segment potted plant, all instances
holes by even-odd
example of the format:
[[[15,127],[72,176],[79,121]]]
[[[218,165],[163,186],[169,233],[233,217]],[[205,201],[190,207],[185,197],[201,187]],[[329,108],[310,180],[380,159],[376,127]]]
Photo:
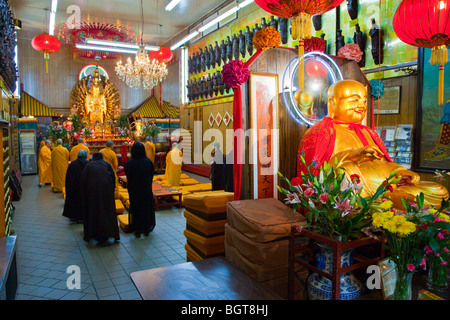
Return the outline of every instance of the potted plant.
[[[301,154],[300,159],[306,168],[306,172],[301,172],[300,176],[289,180],[279,173],[280,178],[287,183],[288,189],[278,186],[278,190],[287,196],[286,202],[292,205],[294,210],[303,209],[306,220],[306,225],[302,227],[326,237],[345,242],[364,237],[363,230],[371,225],[372,213],[385,210],[386,203],[382,201],[385,193],[392,188],[391,184],[397,183],[399,179],[395,177],[395,171],[390,174],[372,196],[362,196],[363,190],[359,175],[347,175],[345,169],[337,167],[337,163],[333,166],[325,162],[320,168],[315,167],[315,163],[307,164]],[[331,299],[331,289],[330,280],[313,273],[308,279],[307,284],[310,299]],[[353,299],[360,295],[362,284],[349,272],[341,276],[340,299]],[[327,272],[332,273],[332,264],[333,250],[329,246],[318,243],[321,253],[317,257],[318,268]],[[352,258],[353,248],[342,253],[341,266],[352,264]]]

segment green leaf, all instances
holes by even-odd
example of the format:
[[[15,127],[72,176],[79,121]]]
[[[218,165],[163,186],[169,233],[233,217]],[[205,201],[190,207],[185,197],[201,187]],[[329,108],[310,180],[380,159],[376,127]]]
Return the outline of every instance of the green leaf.
[[[434,252],[439,252],[440,248],[440,246],[438,242],[435,238],[431,238],[429,242],[429,245]]]

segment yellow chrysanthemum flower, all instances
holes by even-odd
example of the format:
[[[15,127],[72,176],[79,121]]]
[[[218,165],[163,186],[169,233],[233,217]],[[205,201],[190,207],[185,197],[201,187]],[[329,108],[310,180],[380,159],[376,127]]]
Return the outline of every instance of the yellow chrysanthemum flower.
[[[406,220],[405,216],[401,215],[396,215],[392,218],[394,222],[398,225],[400,225],[407,221]]]
[[[388,201],[390,200],[382,202],[378,205],[385,210],[387,210],[391,209],[393,204],[392,201]]]
[[[390,232],[393,233],[397,232],[397,225],[393,219],[390,219],[386,221],[385,222],[383,226],[383,227]]]
[[[428,213],[435,214],[437,213],[437,210],[434,208],[430,208],[428,211],[430,212]]]
[[[397,232],[400,236],[404,236],[405,237],[416,231],[416,225],[413,223],[409,221],[405,221],[404,223],[397,226]]]
[[[394,216],[394,212],[390,211],[386,211],[381,213],[383,218],[385,219],[389,219],[393,217]]]
[[[450,222],[450,216],[446,214],[442,213],[441,212],[438,216],[440,220],[443,220],[447,222]]]
[[[382,227],[384,222],[384,219],[380,217],[375,217],[372,222],[373,225],[378,228]]]

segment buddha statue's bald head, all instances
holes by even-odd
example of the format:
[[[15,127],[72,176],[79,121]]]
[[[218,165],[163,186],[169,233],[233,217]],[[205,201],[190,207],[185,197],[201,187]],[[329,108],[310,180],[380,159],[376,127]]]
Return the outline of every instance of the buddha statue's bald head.
[[[337,121],[349,123],[361,123],[365,116],[367,108],[367,88],[360,82],[352,80],[342,80],[330,86],[328,93],[328,116]]]

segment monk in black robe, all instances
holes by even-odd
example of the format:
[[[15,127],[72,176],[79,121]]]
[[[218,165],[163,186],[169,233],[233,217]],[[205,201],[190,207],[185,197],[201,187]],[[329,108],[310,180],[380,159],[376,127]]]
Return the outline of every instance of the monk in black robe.
[[[225,188],[224,170],[225,166],[224,164],[225,158],[223,154],[220,149],[220,145],[215,141],[213,150],[211,153],[213,160],[211,166],[211,172],[210,177],[212,185],[212,191],[219,190],[224,190]]]
[[[133,144],[131,151],[131,160],[125,165],[124,169],[127,179],[127,185],[129,196],[130,205],[129,210],[129,223],[130,229],[138,238],[142,234],[147,235],[153,230],[156,224],[154,200],[152,189],[152,184],[154,173],[154,167],[151,161],[146,157],[145,148],[142,143],[137,142]]]
[[[115,174],[110,164],[103,160],[103,155],[100,153],[95,153],[92,158],[83,171],[81,177],[81,206],[83,214],[84,234],[84,240],[90,242],[95,240],[100,242],[109,241],[113,238],[117,242],[120,238],[115,203],[114,190],[115,192]]]
[[[84,150],[80,150],[77,155],[77,159],[69,164],[66,174],[65,185],[66,194],[63,213],[62,215],[70,219],[71,222],[81,222],[83,219],[82,212],[80,209],[81,198],[80,181],[81,175],[85,167],[88,162],[87,157],[87,152]]]

